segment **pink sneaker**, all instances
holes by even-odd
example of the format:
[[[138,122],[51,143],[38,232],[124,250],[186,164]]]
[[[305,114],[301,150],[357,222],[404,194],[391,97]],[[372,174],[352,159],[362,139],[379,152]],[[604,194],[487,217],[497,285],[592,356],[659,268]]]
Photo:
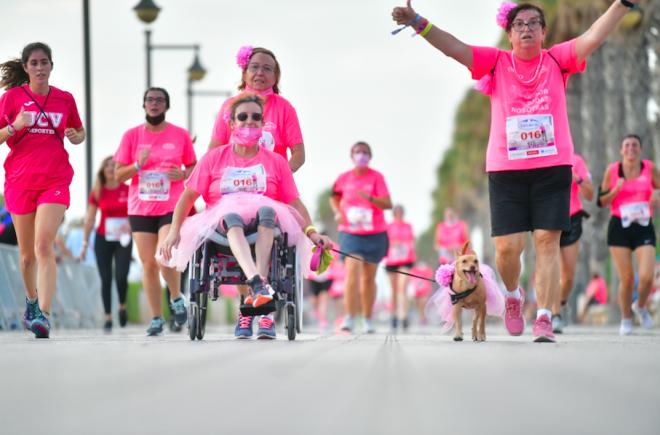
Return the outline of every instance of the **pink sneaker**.
[[[555,342],[555,337],[552,330],[552,323],[550,319],[547,315],[542,315],[536,319],[533,326],[533,330],[534,342]]]
[[[521,335],[524,331],[525,323],[522,313],[522,309],[524,302],[524,292],[522,288],[520,290],[521,295],[520,299],[513,298],[505,296],[505,315],[504,320],[506,328],[510,335],[517,336]]]

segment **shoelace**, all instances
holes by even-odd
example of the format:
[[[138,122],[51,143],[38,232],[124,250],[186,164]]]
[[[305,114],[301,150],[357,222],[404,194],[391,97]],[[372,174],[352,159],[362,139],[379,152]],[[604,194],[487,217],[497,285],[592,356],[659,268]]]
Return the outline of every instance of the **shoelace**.
[[[252,316],[245,316],[239,315],[239,328],[242,329],[248,328],[251,326]]]
[[[522,304],[520,304],[518,300],[516,300],[513,298],[507,298],[512,300],[507,300],[505,304],[506,309],[506,313],[508,317],[519,317],[520,315],[520,309]]]
[[[263,328],[271,328],[273,324],[273,321],[268,317],[262,317],[260,321],[260,327]]]

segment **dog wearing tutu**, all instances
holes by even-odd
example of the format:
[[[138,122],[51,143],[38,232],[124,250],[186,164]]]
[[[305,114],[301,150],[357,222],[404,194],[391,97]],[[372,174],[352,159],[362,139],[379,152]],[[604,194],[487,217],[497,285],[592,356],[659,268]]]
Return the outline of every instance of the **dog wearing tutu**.
[[[486,315],[502,316],[504,308],[504,297],[496,281],[493,270],[485,265],[481,265],[475,253],[469,249],[469,242],[466,242],[460,251],[456,253],[456,259],[454,263],[440,266],[436,273],[436,281],[442,286],[430,299],[426,309],[434,309],[444,322],[443,333],[455,326],[454,341],[463,341],[462,316],[462,309],[475,310],[472,325],[472,340],[479,342],[486,341],[485,323]]]

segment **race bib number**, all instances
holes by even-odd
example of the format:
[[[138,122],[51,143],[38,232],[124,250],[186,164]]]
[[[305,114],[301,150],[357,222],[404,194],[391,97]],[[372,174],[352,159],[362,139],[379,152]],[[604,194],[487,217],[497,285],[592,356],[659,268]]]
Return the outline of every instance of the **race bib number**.
[[[141,171],[139,177],[139,199],[145,201],[168,201],[170,194],[170,181],[166,173],[155,171]]]
[[[514,116],[508,117],[506,123],[507,144],[508,160],[514,160],[543,157],[557,154],[554,133],[554,125],[552,115],[528,115],[524,116]]]
[[[112,217],[108,217],[105,222],[105,235],[106,241],[120,241],[123,235],[127,234],[130,237],[131,230],[128,218],[120,217],[122,218]]]
[[[265,169],[262,163],[254,166],[242,168],[232,167],[227,167],[224,172],[221,181],[220,187],[222,195],[241,192],[265,194],[267,186],[267,177]]]
[[[397,243],[393,243],[391,249],[391,254],[390,259],[396,261],[401,261],[408,260],[410,251],[408,244]]]
[[[361,230],[368,231],[373,230],[373,212],[371,208],[355,207],[349,207],[346,213],[346,217],[349,223],[349,227],[353,230]]]
[[[643,226],[649,225],[651,217],[651,211],[648,203],[644,202],[639,202],[622,205],[620,206],[620,210],[622,225],[624,228],[628,228],[634,221]]]

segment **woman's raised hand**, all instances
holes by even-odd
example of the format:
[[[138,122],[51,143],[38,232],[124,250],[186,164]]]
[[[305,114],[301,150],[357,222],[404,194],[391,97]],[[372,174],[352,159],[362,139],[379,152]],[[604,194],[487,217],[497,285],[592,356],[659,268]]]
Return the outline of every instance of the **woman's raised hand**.
[[[416,13],[411,5],[411,0],[407,0],[405,7],[395,7],[392,12],[393,19],[397,24],[402,25],[407,25],[411,23],[416,17]]]

